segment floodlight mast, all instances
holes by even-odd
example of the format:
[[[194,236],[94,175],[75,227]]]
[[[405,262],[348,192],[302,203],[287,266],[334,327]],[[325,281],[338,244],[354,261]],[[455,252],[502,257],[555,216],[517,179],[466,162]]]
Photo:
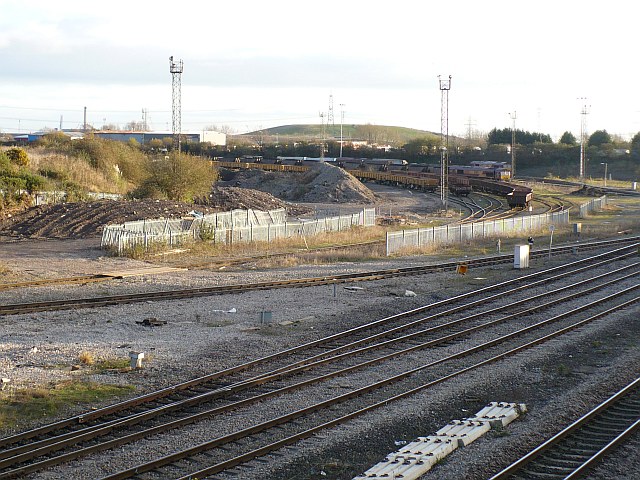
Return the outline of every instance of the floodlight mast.
[[[511,151],[511,179],[515,178],[516,172],[516,157],[515,153],[516,139],[516,126],[517,112],[515,111],[509,114],[513,122],[512,132]]]
[[[581,114],[581,123],[580,146],[580,158],[579,173],[579,177],[582,181],[584,179],[586,170],[586,147],[587,125],[586,117],[588,113],[588,107],[586,104],[582,107]],[[586,97],[581,97],[578,99],[586,101]]]
[[[441,180],[440,184],[441,192],[441,200],[445,212],[448,208],[448,177],[449,155],[448,151],[449,147],[448,142],[448,93],[451,87],[451,75],[446,79],[442,80],[439,74],[439,88],[441,92]]]
[[[342,157],[343,155],[343,132],[344,114],[344,110],[345,104],[340,103],[340,145],[339,156]]]
[[[181,60],[174,62],[173,56],[169,57],[170,63],[170,72],[172,75],[172,128],[173,144],[174,148],[180,153],[181,149],[181,75],[183,71],[183,61]]]

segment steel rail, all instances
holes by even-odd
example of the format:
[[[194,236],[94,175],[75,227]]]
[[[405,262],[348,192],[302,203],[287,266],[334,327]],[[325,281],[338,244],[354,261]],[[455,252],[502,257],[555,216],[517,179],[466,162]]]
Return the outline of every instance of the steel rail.
[[[525,455],[490,478],[490,480],[501,480],[516,477],[519,472],[546,453],[555,449],[564,441],[604,413],[613,406],[633,394],[640,400],[640,378],[637,378],[587,413],[555,435]],[[563,475],[562,478],[575,478],[584,473],[600,459],[623,441],[632,433],[637,430],[640,422],[640,402],[635,413],[636,420],[628,422],[629,426],[608,442],[602,442],[601,448],[589,455],[586,460],[582,462],[568,475]]]
[[[456,358],[488,347],[504,341],[514,336],[538,327],[542,325],[590,307],[605,301],[602,299],[584,306],[576,310],[562,314],[553,318],[525,328],[491,341],[467,350],[464,352],[450,356],[432,363],[426,366],[423,366],[398,376],[392,377],[395,381],[417,371],[443,362],[452,358]],[[0,478],[11,478],[15,475],[25,473],[51,465],[60,461],[60,458],[74,458],[81,452],[76,452],[65,456],[40,462],[36,464],[7,472],[3,473]],[[614,295],[607,297],[607,299],[613,298],[621,295],[640,287],[640,285],[615,293]],[[112,446],[121,444],[131,440],[121,439],[115,439]],[[386,380],[373,385],[386,385],[390,380]],[[90,447],[85,453],[99,447]]]
[[[180,267],[191,269],[199,268],[203,269],[224,266],[237,265],[263,259],[291,255],[297,255],[321,252],[329,250],[341,250],[351,248],[367,247],[384,243],[385,239],[381,239],[355,243],[314,247],[307,249],[301,249],[242,257],[229,257],[225,259],[207,262],[192,263],[180,265]],[[30,287],[64,284],[79,284],[103,282],[110,281],[118,277],[102,274],[93,274],[73,277],[53,278],[42,279],[12,283],[0,283],[0,291],[7,290]]]
[[[520,304],[534,301],[551,293],[547,292],[520,301],[507,306],[503,306],[466,317],[444,325],[431,328],[339,355],[328,359],[320,360],[300,366],[300,362],[293,363],[291,368],[278,370],[210,392],[205,393],[193,398],[160,407],[154,410],[134,415],[127,419],[115,420],[104,426],[96,426],[89,429],[59,436],[4,452],[0,458],[12,457],[10,461],[0,463],[0,469],[12,463],[50,454],[55,448],[42,448],[55,443],[58,450],[102,435],[111,433],[115,428],[133,424],[188,406],[212,400],[219,397],[237,393],[248,388],[308,370],[317,366],[341,360],[346,357],[359,355],[369,350],[385,348],[394,343],[401,343],[409,339],[455,324],[474,318],[491,314]],[[388,360],[397,356],[452,340],[475,331],[504,322],[512,318],[518,318],[525,314],[564,302],[571,298],[585,295],[633,276],[638,273],[631,273],[603,284],[539,305],[470,328],[362,362],[355,365],[266,393],[239,401],[224,407],[219,407],[164,424],[144,431],[146,436],[188,424],[209,416],[278,395],[368,366]],[[628,269],[639,264],[635,264],[606,273],[580,283],[590,283],[594,281]],[[103,443],[101,448],[93,447],[91,452],[123,444],[122,440],[118,439],[111,442]],[[129,442],[142,438],[142,431],[127,436]],[[553,291],[554,294],[576,286],[570,285]]]
[[[85,308],[92,308],[129,303],[144,302],[151,300],[167,300],[243,292],[255,290],[262,290],[280,288],[293,288],[377,280],[401,276],[420,275],[440,271],[455,270],[461,262],[445,262],[439,264],[381,270],[347,274],[331,275],[322,277],[242,284],[174,290],[170,290],[123,295],[119,295],[15,304],[0,305],[0,316],[38,312]],[[602,242],[594,242],[588,245],[579,245],[556,247],[551,250],[557,254],[575,252],[577,248],[588,249],[594,249],[618,244],[631,243],[627,248],[633,248],[640,237],[611,240]],[[470,266],[482,266],[510,262],[514,259],[512,255],[498,255],[467,260],[464,263]],[[549,255],[549,249],[530,252],[533,258]]]
[[[528,281],[550,273],[561,272],[551,279],[569,275],[575,272],[567,272],[566,268],[583,265],[577,271],[593,267],[588,262],[595,259],[605,259],[612,251],[587,259],[579,260],[566,265],[554,267],[541,272],[527,275],[519,279],[512,279],[490,286],[462,294],[421,307],[387,317],[297,346],[201,377],[134,398],[129,400],[57,422],[0,440],[0,446],[14,444],[30,438],[77,424],[83,423],[164,397],[189,388],[280,358],[343,338],[358,332],[366,331],[374,327],[383,325],[391,321],[400,319],[477,295],[490,299],[485,294],[502,287],[522,282],[520,286],[509,291],[510,293],[530,287],[544,281],[544,279],[527,283]],[[625,248],[614,251],[622,257],[626,257],[634,253],[628,252],[624,254]],[[450,313],[460,310],[460,306],[449,310]],[[475,301],[475,305],[483,301]],[[429,318],[436,318],[432,314]],[[600,260],[600,263],[607,260]]]
[[[567,276],[563,273],[547,279],[539,280],[528,285],[514,288],[507,291],[485,297],[481,299],[442,311],[398,326],[325,351],[321,353],[287,365],[269,373],[279,373],[295,365],[303,366],[322,358],[357,346],[366,344],[382,338],[388,337],[393,334],[402,332],[432,320],[455,313],[468,308],[483,304],[502,297],[511,295],[521,290],[528,289]],[[430,333],[464,323],[475,318],[489,315],[540,299],[551,292],[546,292],[501,306],[428,328],[415,333],[407,334],[400,338],[408,339],[414,336]],[[599,285],[564,297],[558,301],[554,300],[508,316],[509,317],[531,312],[547,306],[595,291],[603,286]],[[581,283],[569,285],[556,289],[552,293],[555,294],[594,281],[625,270],[637,267],[640,263],[634,264],[595,276]],[[634,272],[605,284],[608,285],[638,274]],[[589,266],[572,271],[572,275],[593,267]]]
[[[6,290],[20,288],[51,285],[62,284],[87,283],[100,282],[113,279],[113,277],[97,274],[95,275],[91,275],[72,277],[55,278],[35,280],[22,282],[12,283],[0,284],[0,290]]]
[[[220,446],[289,422],[322,409],[353,398],[398,381],[434,365],[454,358],[484,350],[524,332],[532,330],[559,318],[574,314],[578,310],[574,310],[535,324],[434,362],[413,369],[375,383],[265,422],[193,447],[102,478],[102,480],[120,480],[158,468]],[[276,442],[182,477],[180,479],[202,478],[207,475],[218,473],[314,434],[324,429],[344,423],[351,419],[400,399],[406,397],[455,377],[515,354],[575,329],[611,313],[640,301],[640,297],[635,297],[622,303],[531,341],[424,384],[309,429]],[[591,306],[640,288],[640,286],[634,286],[622,292],[618,292],[611,296],[588,304]],[[589,307],[585,306],[579,307],[581,311]]]

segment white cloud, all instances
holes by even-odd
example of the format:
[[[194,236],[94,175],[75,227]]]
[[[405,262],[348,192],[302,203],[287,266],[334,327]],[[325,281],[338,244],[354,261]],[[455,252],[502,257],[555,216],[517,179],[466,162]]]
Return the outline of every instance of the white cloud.
[[[635,56],[635,5],[611,0],[606,5],[543,1],[532,2],[451,0],[447,3],[373,0],[365,3],[331,0],[305,7],[292,0],[213,2],[182,1],[176,11],[149,1],[129,2],[118,0],[105,4],[74,1],[5,0],[0,19],[0,50],[5,68],[0,70],[0,80],[5,106],[0,105],[0,129],[9,129],[22,108],[41,107],[43,112],[74,110],[76,105],[89,105],[92,111],[119,111],[125,122],[142,107],[157,110],[156,119],[170,111],[169,55],[184,60],[183,89],[183,122],[223,123],[224,119],[246,125],[281,119],[319,119],[317,112],[328,107],[328,94],[334,94],[335,105],[345,102],[351,120],[440,130],[438,75],[453,75],[450,97],[450,131],[463,134],[470,122],[481,131],[510,126],[509,111],[518,111],[518,128],[560,135],[565,130],[577,131],[580,122],[578,97],[588,96],[593,108],[588,124],[617,134],[639,130],[640,103],[635,94],[640,75]]]

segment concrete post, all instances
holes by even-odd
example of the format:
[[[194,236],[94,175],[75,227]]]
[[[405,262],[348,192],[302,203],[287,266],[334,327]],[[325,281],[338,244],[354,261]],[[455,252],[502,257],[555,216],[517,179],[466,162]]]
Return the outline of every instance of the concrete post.
[[[131,351],[130,353],[129,351],[130,361],[130,365],[132,369],[138,369],[142,368],[142,359],[143,361],[145,355],[144,352],[137,352]]]

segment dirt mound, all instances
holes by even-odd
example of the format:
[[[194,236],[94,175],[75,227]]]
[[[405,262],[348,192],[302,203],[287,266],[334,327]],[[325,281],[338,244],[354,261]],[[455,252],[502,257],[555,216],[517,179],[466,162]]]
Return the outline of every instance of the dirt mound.
[[[0,221],[0,235],[41,238],[88,238],[100,236],[105,225],[145,219],[166,218],[179,218],[194,210],[204,213],[242,209],[267,210],[285,208],[291,217],[309,213],[312,209],[306,206],[293,205],[284,200],[311,203],[321,202],[372,203],[375,199],[374,194],[354,177],[340,168],[327,164],[320,164],[305,173],[272,172],[258,170],[235,172],[222,172],[225,180],[218,183],[207,198],[197,200],[195,205],[181,202],[154,200],[120,201],[107,200],[37,206]]]
[[[221,171],[223,181],[219,182],[220,185],[231,186],[260,190],[282,199],[295,202],[311,203],[320,202],[334,202],[368,204],[375,202],[375,195],[351,174],[340,168],[326,163],[320,163],[306,172],[300,173],[264,171],[259,169],[234,171],[226,170]]]
[[[99,201],[42,205],[31,208],[22,213],[7,219],[0,224],[0,235],[42,238],[87,238],[101,235],[104,225],[153,218],[179,218],[194,209],[194,205],[179,202],[154,200],[124,201],[103,200]],[[211,208],[207,210],[213,212],[217,209]]]
[[[226,187],[214,186],[211,192],[207,198],[200,198],[196,200],[195,204],[216,208],[221,211],[236,209],[251,209],[264,211],[285,208],[289,216],[296,216],[305,214],[313,210],[308,207],[294,205],[277,198],[270,194],[259,190],[235,187]]]
[[[582,196],[588,196],[599,197],[605,195],[607,192],[601,188],[595,186],[583,185],[581,189],[571,192],[571,195]]]
[[[286,208],[289,215],[300,215],[309,211],[308,207],[298,207],[287,203],[261,191],[237,188],[226,188],[214,187],[209,198],[198,204],[194,204],[163,200],[155,200],[115,201],[111,200],[43,205],[34,207],[5,219],[0,224],[0,235],[37,238],[88,238],[100,236],[105,225],[145,219],[168,218],[180,218],[195,210],[202,213],[211,213],[236,209],[246,209],[267,210],[281,208]]]

